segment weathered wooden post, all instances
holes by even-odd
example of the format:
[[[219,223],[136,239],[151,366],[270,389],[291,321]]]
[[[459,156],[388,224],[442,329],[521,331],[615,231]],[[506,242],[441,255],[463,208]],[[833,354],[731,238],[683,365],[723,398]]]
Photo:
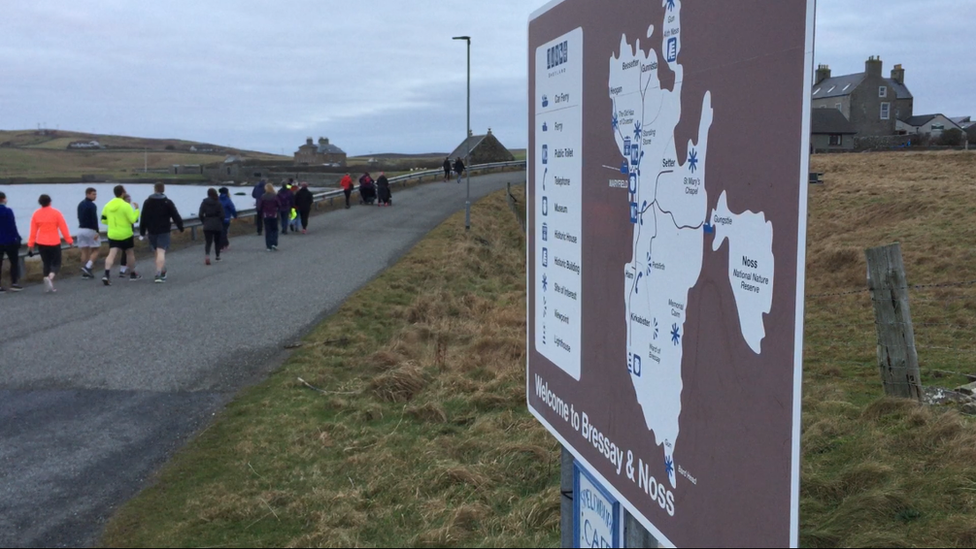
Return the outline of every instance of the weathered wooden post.
[[[900,245],[896,243],[866,250],[868,284],[871,294],[875,315],[877,335],[877,353],[878,365],[886,395],[921,400],[922,390],[917,353],[910,311],[907,285]]]

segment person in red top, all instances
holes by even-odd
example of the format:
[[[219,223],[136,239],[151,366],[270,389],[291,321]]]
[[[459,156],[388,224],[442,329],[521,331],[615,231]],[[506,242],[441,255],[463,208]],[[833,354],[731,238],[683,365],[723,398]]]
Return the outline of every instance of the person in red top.
[[[42,208],[35,211],[31,219],[28,243],[29,255],[33,256],[33,249],[36,244],[41,255],[46,292],[55,292],[53,282],[61,267],[61,242],[62,236],[69,246],[74,244],[66,222],[61,212],[51,206],[51,197],[43,193],[39,198],[38,202]]]
[[[349,173],[346,173],[344,177],[341,179],[340,184],[344,192],[345,198],[345,208],[348,209],[350,208],[350,196],[353,189],[354,185],[353,181]]]

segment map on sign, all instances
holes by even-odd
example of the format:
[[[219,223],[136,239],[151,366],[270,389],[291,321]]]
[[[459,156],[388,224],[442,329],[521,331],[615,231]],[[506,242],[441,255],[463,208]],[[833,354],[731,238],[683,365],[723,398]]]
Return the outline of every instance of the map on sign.
[[[551,0],[531,16],[528,29],[529,115],[527,162],[527,344],[526,397],[529,410],[599,484],[665,546],[784,546],[797,544],[799,525],[799,460],[804,262],[814,12],[814,1],[691,2],[680,0]]]
[[[622,35],[619,56],[609,57],[609,95],[612,101],[612,135],[623,158],[620,170],[629,182],[628,197],[634,257],[624,266],[627,337],[627,365],[647,426],[663,449],[664,468],[672,488],[677,487],[673,453],[678,442],[682,385],[682,336],[686,331],[688,291],[698,282],[702,267],[705,233],[717,233],[713,246],[716,251],[726,239],[731,245],[729,276],[737,304],[742,335],[757,354],[764,336],[763,314],[770,312],[773,280],[772,226],[761,212],[730,213],[724,193],[717,209],[709,214],[705,187],[709,132],[713,118],[710,92],[704,94],[696,139],[687,144],[687,158],[677,158],[675,130],[681,119],[682,84],[680,2],[669,1],[662,32],[650,26],[645,37],[651,41],[658,37],[669,69],[676,75],[673,90],[663,89],[658,74],[657,52],[642,50],[639,38],[633,45]]]

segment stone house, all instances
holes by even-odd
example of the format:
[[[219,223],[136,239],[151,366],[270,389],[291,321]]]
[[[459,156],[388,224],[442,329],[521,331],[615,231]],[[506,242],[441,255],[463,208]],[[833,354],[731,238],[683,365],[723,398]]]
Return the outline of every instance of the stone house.
[[[905,85],[905,71],[901,65],[895,65],[888,79],[882,75],[882,60],[878,57],[870,57],[865,63],[865,72],[833,77],[828,65],[821,65],[817,68],[812,95],[812,108],[817,109],[834,109],[840,111],[852,124],[859,137],[872,136],[888,136],[897,134],[897,121],[909,119],[913,116],[913,96]]]
[[[346,165],[347,154],[340,148],[330,143],[328,138],[320,137],[317,144],[313,143],[313,139],[309,137],[304,145],[300,146],[294,155],[294,160],[296,164],[303,165],[309,165],[336,164],[341,167]]]
[[[857,132],[852,123],[837,109],[816,108],[811,111],[811,152],[849,151],[854,149],[854,136]]]
[[[468,166],[487,163],[514,161],[514,156],[493,134],[490,127],[485,135],[471,135],[450,153],[449,157],[452,161],[458,157],[466,158],[465,162]]]

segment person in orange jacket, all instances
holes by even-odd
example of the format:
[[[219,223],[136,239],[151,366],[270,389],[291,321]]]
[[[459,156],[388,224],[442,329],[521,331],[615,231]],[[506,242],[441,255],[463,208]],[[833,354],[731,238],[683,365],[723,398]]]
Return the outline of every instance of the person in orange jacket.
[[[51,199],[49,195],[41,194],[38,201],[41,208],[35,211],[31,218],[28,242],[29,255],[33,256],[33,247],[37,245],[43,264],[44,283],[46,292],[55,292],[53,284],[54,279],[60,270],[62,258],[61,247],[62,236],[69,246],[74,244],[66,222],[61,212],[51,206]]]
[[[348,209],[350,208],[350,199],[351,193],[354,187],[353,181],[349,173],[346,173],[342,179],[340,180],[340,184],[344,192],[345,198],[345,208]]]

